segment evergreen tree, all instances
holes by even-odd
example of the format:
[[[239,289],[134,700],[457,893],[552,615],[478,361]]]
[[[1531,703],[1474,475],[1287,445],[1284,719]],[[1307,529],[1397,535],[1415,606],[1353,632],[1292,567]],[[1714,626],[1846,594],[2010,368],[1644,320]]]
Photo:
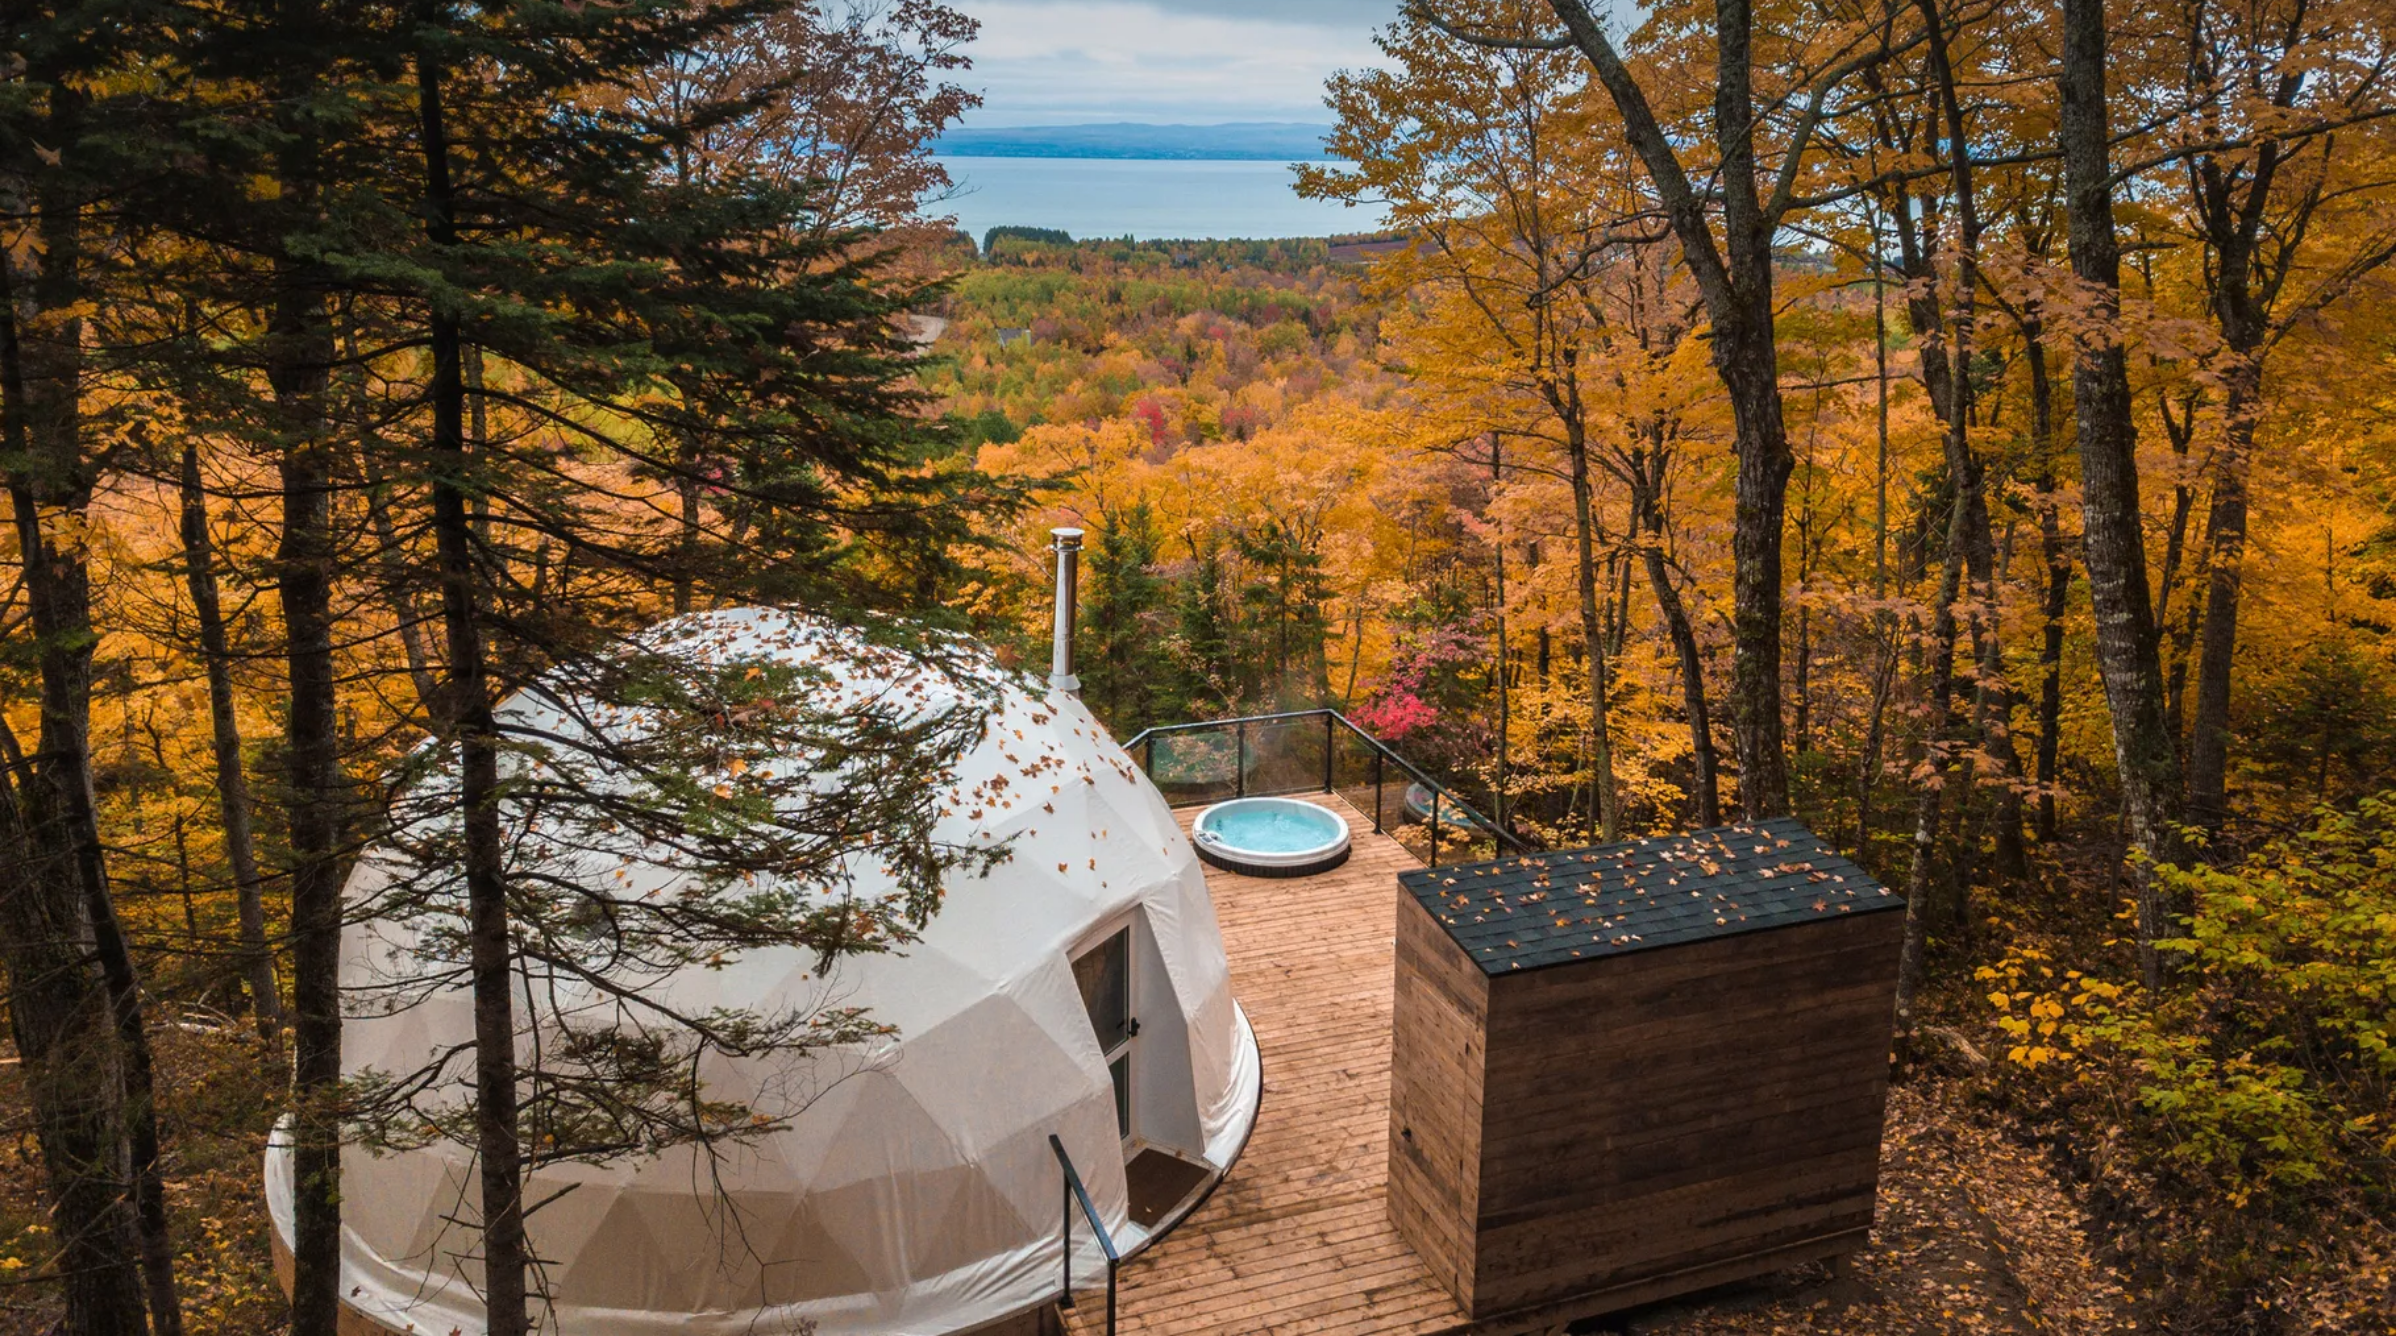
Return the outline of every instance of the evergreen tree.
[[[1232,622],[1227,605],[1227,573],[1218,547],[1209,544],[1199,549],[1191,570],[1180,579],[1175,608],[1175,694],[1192,715],[1202,717],[1227,711],[1242,699],[1233,659]]]
[[[1248,577],[1240,593],[1246,627],[1242,642],[1260,652],[1249,668],[1248,678],[1276,710],[1308,708],[1329,699],[1326,645],[1329,629],[1325,609],[1329,596],[1320,556],[1291,525],[1277,518],[1241,530],[1236,545]]]
[[[967,739],[962,708],[926,718],[833,706],[830,694],[768,660],[705,663],[631,634],[660,607],[774,601],[853,615],[937,593],[968,513],[995,500],[961,464],[930,467],[944,426],[919,410],[897,317],[927,293],[885,275],[889,251],[858,231],[820,227],[813,182],[786,183],[734,163],[695,177],[664,170],[691,136],[767,106],[772,85],[664,112],[627,96],[641,72],[689,58],[768,7],[655,0],[616,7],[424,6],[409,29],[422,231],[386,261],[431,353],[418,455],[445,639],[444,735],[393,821],[407,868],[376,908],[386,917],[427,925],[418,988],[471,987],[475,1013],[473,1070],[390,1074],[361,1112],[379,1134],[426,1125],[476,1148],[487,1330],[505,1336],[529,1330],[531,1273],[523,1183],[542,1164],[718,1142],[776,1121],[677,1080],[706,1051],[753,1056],[857,1038],[866,1022],[837,1014],[674,1016],[644,992],[644,981],[744,949],[797,944],[829,956],[870,949],[921,926],[945,870],[967,854],[930,843],[936,777]],[[705,892],[668,902],[622,896],[502,837],[528,825],[570,833],[559,847],[660,849]],[[787,888],[845,886],[844,862],[866,848],[901,870],[907,894],[870,910],[833,894],[828,906]],[[528,1012],[560,989],[606,995],[610,1021]],[[520,1065],[516,1038],[528,1028],[575,1037]],[[630,734],[591,722],[600,717],[640,718]]]
[[[20,671],[35,684],[37,732],[28,745],[0,720],[0,958],[8,974],[10,1014],[48,1184],[69,1336],[177,1336],[182,1326],[167,1222],[155,1090],[139,972],[117,909],[108,848],[97,813],[92,714],[98,643],[89,532],[96,494],[118,465],[111,447],[122,427],[92,397],[126,339],[100,314],[125,293],[142,184],[174,173],[156,131],[177,105],[171,92],[127,86],[110,74],[154,60],[165,45],[164,7],[71,4],[14,6],[6,17],[11,78],[0,102],[0,475],[7,488],[29,639],[9,638]]]
[[[1089,556],[1090,592],[1084,604],[1088,636],[1079,662],[1085,700],[1120,738],[1185,713],[1185,706],[1174,698],[1173,666],[1164,619],[1171,589],[1156,569],[1160,539],[1152,509],[1144,501],[1118,515]]]

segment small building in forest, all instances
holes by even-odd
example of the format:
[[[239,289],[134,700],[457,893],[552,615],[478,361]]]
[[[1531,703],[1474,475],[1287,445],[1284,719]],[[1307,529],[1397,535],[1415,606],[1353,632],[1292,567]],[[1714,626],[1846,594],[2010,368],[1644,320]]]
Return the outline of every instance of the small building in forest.
[[[1861,1249],[1873,1220],[1904,903],[1795,820],[1781,819],[1598,847],[1407,871],[1399,876],[1388,1203],[1393,1222],[1470,1319],[1577,1319]]]

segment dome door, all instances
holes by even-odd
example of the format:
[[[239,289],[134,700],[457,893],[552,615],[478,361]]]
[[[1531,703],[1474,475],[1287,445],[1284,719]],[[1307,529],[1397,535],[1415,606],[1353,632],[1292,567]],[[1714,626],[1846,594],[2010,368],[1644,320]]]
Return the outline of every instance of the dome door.
[[[1075,978],[1112,1080],[1120,1136],[1127,1142],[1132,1138],[1134,1045],[1140,1029],[1134,1011],[1132,928],[1127,924],[1073,960]]]

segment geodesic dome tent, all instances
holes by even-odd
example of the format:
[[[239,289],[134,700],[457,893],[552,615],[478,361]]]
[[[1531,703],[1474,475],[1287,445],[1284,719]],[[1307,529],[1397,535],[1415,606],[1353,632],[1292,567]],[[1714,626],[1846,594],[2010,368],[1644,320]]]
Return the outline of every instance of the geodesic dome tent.
[[[1255,1039],[1231,995],[1222,941],[1199,863],[1162,798],[1077,699],[1031,688],[983,660],[977,669],[987,714],[953,781],[984,796],[943,806],[939,837],[975,847],[1011,842],[1008,862],[953,878],[920,941],[893,954],[844,957],[822,974],[812,953],[776,947],[662,980],[675,1008],[857,1005],[896,1029],[892,1037],[782,1061],[716,1059],[702,1072],[712,1089],[746,1100],[769,1088],[804,1089],[808,1103],[784,1127],[706,1158],[687,1148],[637,1162],[543,1167],[524,1191],[550,1329],[580,1336],[782,1332],[812,1321],[822,1333],[960,1333],[1029,1311],[1057,1296],[1061,1177],[1048,1137],[1062,1139],[1118,1243],[1134,1249],[1151,1235],[1130,1220],[1124,1159],[1131,1146],[1162,1148],[1219,1176],[1252,1130],[1260,1087]],[[395,1332],[480,1331],[475,1229],[479,1195],[471,1147],[443,1139],[418,1149],[344,1152],[343,1296],[355,1313]],[[836,691],[940,703],[957,699],[953,682],[830,624],[786,612],[752,609],[691,615],[663,625],[649,642],[676,654],[766,656],[830,668]],[[473,1039],[471,996],[462,984],[345,1023],[344,1071],[407,1072]],[[344,934],[343,986],[367,994],[410,970],[416,942],[408,923],[371,919]],[[265,1186],[277,1244],[288,1249],[293,1227],[290,1148],[280,1139],[268,1149]],[[1104,959],[1136,1039],[1100,1035],[1090,962]],[[347,888],[352,904],[371,903],[391,868],[369,852]],[[1089,1278],[1103,1263],[1078,1221],[1075,1273]],[[502,712],[538,724],[547,705],[519,695]]]

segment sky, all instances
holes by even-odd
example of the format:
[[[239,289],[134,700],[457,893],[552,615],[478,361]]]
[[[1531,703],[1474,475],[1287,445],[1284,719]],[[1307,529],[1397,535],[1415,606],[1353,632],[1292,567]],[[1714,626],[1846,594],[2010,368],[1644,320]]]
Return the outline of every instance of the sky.
[[[975,66],[962,81],[983,91],[986,104],[965,122],[978,127],[1115,121],[1199,124],[1239,121],[1329,121],[1321,100],[1325,79],[1336,70],[1375,63],[1372,30],[1396,15],[1396,0],[952,0],[982,23],[980,38],[968,49]]]

